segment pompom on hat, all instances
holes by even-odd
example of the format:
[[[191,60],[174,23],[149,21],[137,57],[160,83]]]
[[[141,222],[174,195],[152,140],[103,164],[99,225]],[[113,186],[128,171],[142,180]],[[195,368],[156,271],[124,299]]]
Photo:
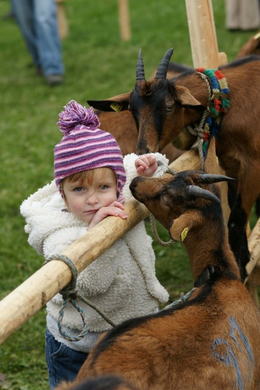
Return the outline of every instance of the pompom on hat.
[[[59,115],[59,120],[57,124],[63,134],[63,139],[54,147],[54,176],[56,184],[61,192],[61,183],[63,179],[71,175],[82,171],[105,167],[110,168],[114,171],[117,178],[117,196],[119,197],[126,180],[126,175],[124,166],[122,153],[116,140],[110,133],[103,131],[99,129],[100,123],[92,107],[87,108],[72,100],[65,106],[63,111]]]

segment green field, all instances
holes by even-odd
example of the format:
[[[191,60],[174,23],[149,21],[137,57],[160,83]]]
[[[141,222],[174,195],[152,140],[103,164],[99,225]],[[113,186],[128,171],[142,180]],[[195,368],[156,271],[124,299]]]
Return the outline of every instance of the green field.
[[[109,97],[132,89],[135,81],[135,72],[138,50],[142,47],[146,75],[150,75],[157,66],[166,50],[171,47],[175,48],[172,60],[192,66],[192,61],[185,4],[185,0],[130,0],[130,17],[132,33],[132,39],[128,42],[121,41],[119,34],[117,1],[103,0],[96,2],[88,0],[75,0],[65,2],[69,25],[69,35],[63,42],[63,56],[66,69],[64,84],[54,88],[49,88],[43,79],[36,75],[17,26],[13,19],[0,20],[0,88],[1,94],[0,149],[0,219],[0,298],[2,299],[40,267],[44,260],[27,244],[27,236],[24,232],[24,221],[19,212],[20,203],[33,192],[53,178],[53,148],[62,136],[56,125],[59,113],[67,102],[73,99],[84,105],[87,99],[98,99]],[[0,346],[0,389],[21,390],[39,390],[48,389],[48,380],[44,353],[45,309],[43,308]],[[192,284],[187,258],[180,244],[175,244],[171,247],[165,247],[155,244],[158,277],[171,294],[171,299],[177,298],[181,292],[187,292]],[[229,61],[234,59],[240,48],[253,33],[247,32],[230,32],[226,30],[224,0],[212,0],[219,50],[227,53]],[[0,18],[9,11],[9,1],[3,0],[0,3]],[[161,229],[161,235],[168,240],[168,234]]]

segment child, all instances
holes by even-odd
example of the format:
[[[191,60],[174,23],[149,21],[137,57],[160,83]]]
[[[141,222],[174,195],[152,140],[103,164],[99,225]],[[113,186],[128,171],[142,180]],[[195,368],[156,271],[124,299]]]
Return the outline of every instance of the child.
[[[26,219],[25,231],[29,234],[28,242],[40,253],[47,257],[60,253],[74,241],[91,229],[107,216],[116,216],[127,219],[123,204],[124,200],[128,201],[132,197],[129,187],[131,180],[138,174],[149,176],[161,176],[167,168],[168,160],[158,153],[141,156],[130,154],[123,159],[119,146],[111,134],[99,129],[100,123],[92,108],[88,109],[72,100],[60,114],[58,124],[63,134],[63,138],[54,148],[54,181],[40,189],[21,204],[21,213]],[[76,287],[79,293],[96,305],[113,323],[118,324],[127,319],[156,312],[159,302],[164,303],[168,301],[168,294],[155,276],[155,258],[150,239],[146,232],[143,220],[114,244],[78,275]],[[63,300],[61,294],[57,294],[47,304],[46,359],[49,372],[49,381],[51,390],[62,380],[73,380],[87,356],[90,349],[96,342],[101,333],[111,328],[110,324],[98,313],[80,300],[76,301],[83,311],[87,319],[88,332],[81,340],[69,341],[59,333],[58,319]],[[76,336],[83,329],[82,318],[72,305],[68,305],[64,311],[63,326],[68,335]]]

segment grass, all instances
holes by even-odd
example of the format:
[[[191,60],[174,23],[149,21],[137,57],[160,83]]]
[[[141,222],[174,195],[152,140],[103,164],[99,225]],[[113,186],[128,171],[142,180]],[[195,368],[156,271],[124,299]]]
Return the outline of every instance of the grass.
[[[143,1],[133,0],[129,1],[132,38],[129,42],[121,41],[119,35],[117,1],[105,0],[97,2],[86,0],[66,1],[66,8],[69,24],[69,36],[63,43],[63,55],[66,71],[64,84],[52,89],[46,86],[44,79],[36,75],[18,28],[13,20],[0,20],[0,47],[1,51],[0,74],[1,102],[0,141],[0,158],[1,162],[0,177],[1,186],[0,191],[0,298],[4,297],[39,268],[44,260],[27,244],[27,236],[24,232],[24,221],[19,212],[20,203],[33,192],[53,178],[53,148],[62,136],[56,125],[58,114],[69,100],[74,99],[83,104],[89,99],[106,98],[132,89],[135,79],[135,69],[138,50],[141,46],[144,59],[146,74],[150,75],[161,59],[165,51],[171,47],[175,48],[173,60],[192,66],[192,61],[186,12],[184,0],[166,0],[160,3],[156,0]],[[44,353],[45,309],[43,308],[0,346],[0,388],[12,390],[40,390],[49,388]],[[165,248],[155,243],[158,277],[174,299],[183,291],[188,291],[192,283],[186,254],[180,244]],[[234,59],[241,46],[253,34],[248,32],[228,32],[225,28],[225,17],[224,0],[212,0],[219,50],[227,53],[229,61]],[[1,0],[0,5],[0,17],[9,11],[9,1]],[[169,235],[161,228],[160,233],[166,241]]]

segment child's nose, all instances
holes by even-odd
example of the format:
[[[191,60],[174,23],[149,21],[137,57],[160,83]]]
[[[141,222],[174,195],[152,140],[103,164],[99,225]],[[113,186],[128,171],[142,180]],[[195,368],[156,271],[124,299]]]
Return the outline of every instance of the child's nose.
[[[94,204],[98,203],[98,198],[96,194],[97,193],[94,193],[90,194],[87,198],[87,203],[90,204]]]

